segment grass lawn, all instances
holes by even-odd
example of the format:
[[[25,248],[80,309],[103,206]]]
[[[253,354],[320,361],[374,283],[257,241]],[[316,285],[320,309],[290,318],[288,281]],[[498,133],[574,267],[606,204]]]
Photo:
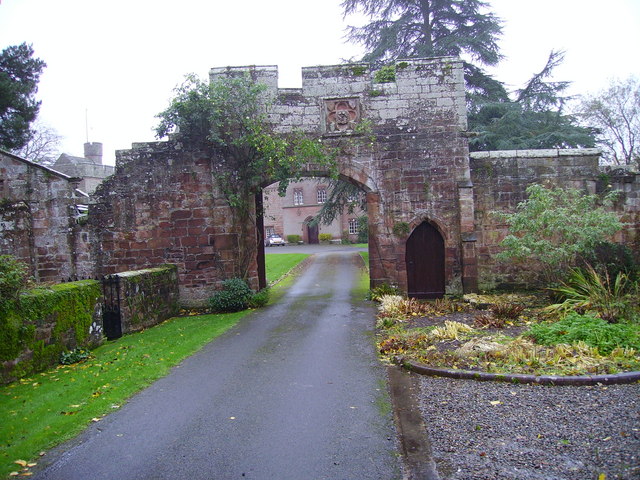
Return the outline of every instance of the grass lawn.
[[[94,350],[90,359],[82,363],[58,367],[0,388],[0,478],[6,478],[11,472],[30,473],[28,463],[37,462],[40,453],[77,435],[92,421],[99,421],[102,417],[120,407],[129,397],[168,373],[170,369],[236,324],[248,311],[229,314],[214,314],[174,318],[147,330],[108,342]],[[266,256],[267,278],[271,281],[281,278],[308,255],[294,254],[281,254]],[[276,286],[274,293],[278,296],[281,286]],[[15,461],[23,461],[26,465],[19,465]]]
[[[273,282],[277,281],[299,263],[303,261],[303,260],[311,255],[308,254],[289,253],[285,254],[265,254],[266,273],[267,281],[270,285]]]

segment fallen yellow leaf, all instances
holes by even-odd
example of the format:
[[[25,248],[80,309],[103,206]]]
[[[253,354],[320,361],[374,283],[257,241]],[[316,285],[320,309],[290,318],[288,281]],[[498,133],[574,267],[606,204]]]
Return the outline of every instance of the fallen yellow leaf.
[[[502,403],[503,402],[495,400],[497,401],[490,401],[489,403],[494,406],[502,404]]]
[[[606,475],[605,473],[601,473],[600,475],[599,473],[598,480],[606,480]]]
[[[20,460],[15,460],[13,463],[17,464],[23,467],[26,467],[27,463],[25,460],[18,459]]]

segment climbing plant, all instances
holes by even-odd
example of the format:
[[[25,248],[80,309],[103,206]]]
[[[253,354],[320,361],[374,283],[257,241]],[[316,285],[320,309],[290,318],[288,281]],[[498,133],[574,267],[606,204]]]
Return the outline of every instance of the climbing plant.
[[[268,118],[271,105],[264,85],[253,81],[248,75],[213,79],[208,84],[192,74],[186,76],[184,82],[175,89],[175,94],[167,108],[157,116],[160,120],[156,128],[156,136],[161,139],[172,133],[188,148],[208,152],[215,163],[216,180],[231,209],[235,225],[240,233],[238,240],[238,251],[240,255],[240,270],[236,275],[245,279],[250,263],[255,257],[255,246],[249,247],[252,243],[245,240],[251,236],[254,220],[254,196],[261,192],[262,185],[266,180],[279,183],[279,194],[283,196],[290,181],[300,178],[307,164],[317,165],[335,174],[338,149],[304,132],[276,133]]]

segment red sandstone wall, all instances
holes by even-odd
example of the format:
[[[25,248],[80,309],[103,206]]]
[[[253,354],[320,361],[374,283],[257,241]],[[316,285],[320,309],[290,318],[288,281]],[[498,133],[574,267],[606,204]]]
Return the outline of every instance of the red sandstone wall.
[[[74,204],[86,202],[86,198],[79,198],[74,193],[79,180],[72,178],[5,152],[0,152],[0,254],[10,254],[16,256],[30,266],[32,276],[38,281],[57,281],[71,277],[83,277],[92,275],[92,267],[89,261],[87,247],[88,231],[76,223],[74,216]]]
[[[564,150],[540,150],[481,152],[472,153],[470,165],[474,191],[479,277],[480,289],[489,290],[497,287],[526,286],[530,284],[531,278],[527,271],[496,260],[495,255],[501,251],[499,244],[507,234],[508,228],[493,212],[514,212],[518,204],[526,199],[525,190],[530,184],[539,183],[583,189],[593,194],[607,187],[622,192],[615,208],[625,226],[615,240],[630,245],[640,252],[640,174],[612,175],[598,166],[599,154],[598,149],[568,149]]]

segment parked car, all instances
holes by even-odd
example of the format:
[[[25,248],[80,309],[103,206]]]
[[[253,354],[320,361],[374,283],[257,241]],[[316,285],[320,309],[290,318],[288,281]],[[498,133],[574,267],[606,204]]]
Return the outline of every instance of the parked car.
[[[285,246],[286,244],[285,240],[279,235],[275,234],[273,234],[268,236],[265,240],[265,246]]]

